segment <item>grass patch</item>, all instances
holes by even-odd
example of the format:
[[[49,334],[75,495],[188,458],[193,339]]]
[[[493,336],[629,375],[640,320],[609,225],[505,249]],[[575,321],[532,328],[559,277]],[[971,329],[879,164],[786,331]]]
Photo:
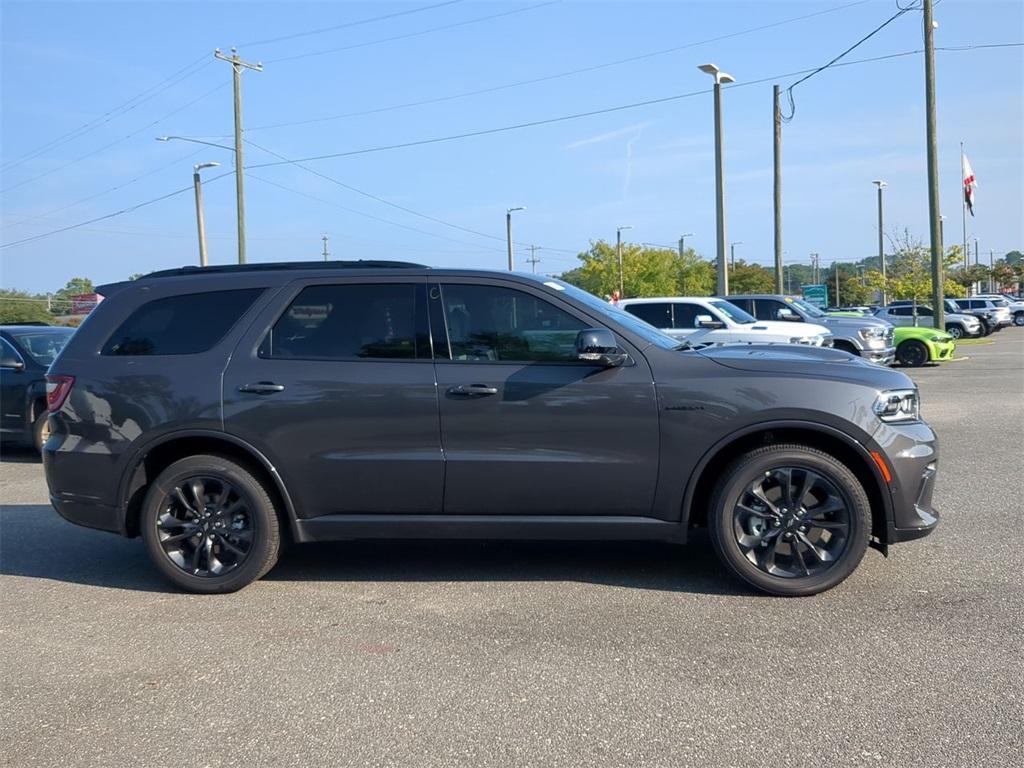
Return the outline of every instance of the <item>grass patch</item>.
[[[961,339],[956,341],[956,347],[960,346],[977,345],[977,346],[994,344],[996,342],[991,339]]]

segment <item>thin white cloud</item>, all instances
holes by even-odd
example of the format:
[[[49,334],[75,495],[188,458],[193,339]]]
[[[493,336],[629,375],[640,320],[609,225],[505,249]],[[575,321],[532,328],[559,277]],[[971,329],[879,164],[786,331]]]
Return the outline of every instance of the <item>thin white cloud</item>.
[[[650,122],[644,122],[599,134],[591,137],[574,142],[566,146],[566,149],[571,150],[620,138],[637,134],[650,125]]]

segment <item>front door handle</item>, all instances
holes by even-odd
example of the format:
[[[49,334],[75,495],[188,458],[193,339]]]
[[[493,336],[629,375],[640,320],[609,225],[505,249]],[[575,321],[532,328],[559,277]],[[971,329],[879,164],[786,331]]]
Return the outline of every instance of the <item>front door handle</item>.
[[[468,385],[458,385],[450,387],[447,391],[447,395],[463,397],[481,397],[495,395],[499,393],[496,387],[480,384],[470,384]]]
[[[270,394],[283,391],[285,389],[285,385],[264,381],[253,383],[245,384],[238,387],[238,392],[261,394]]]

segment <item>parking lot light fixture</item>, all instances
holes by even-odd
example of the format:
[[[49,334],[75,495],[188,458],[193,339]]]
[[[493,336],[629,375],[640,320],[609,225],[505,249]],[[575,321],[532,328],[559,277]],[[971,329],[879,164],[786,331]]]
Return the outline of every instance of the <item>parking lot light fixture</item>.
[[[508,267],[509,271],[514,271],[514,253],[512,235],[512,213],[518,211],[526,211],[526,206],[509,207],[506,211],[507,252],[508,254]]]
[[[726,215],[724,193],[724,171],[721,99],[721,83],[733,83],[736,79],[727,73],[721,71],[717,65],[709,63],[697,66],[699,70],[714,77],[714,109],[715,143],[716,203],[716,226],[717,294],[723,296],[728,295],[728,267],[725,254],[726,234]]]

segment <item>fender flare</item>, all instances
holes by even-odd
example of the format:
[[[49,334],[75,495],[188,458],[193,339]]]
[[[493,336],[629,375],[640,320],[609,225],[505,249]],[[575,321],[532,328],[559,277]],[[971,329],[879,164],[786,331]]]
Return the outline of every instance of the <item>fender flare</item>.
[[[127,516],[130,489],[135,475],[146,458],[154,449],[171,442],[184,438],[211,438],[230,443],[251,456],[270,476],[284,503],[289,526],[294,536],[296,532],[296,513],[294,503],[282,478],[273,464],[263,453],[247,442],[231,434],[211,429],[184,429],[162,434],[137,447],[131,454],[126,465],[127,471],[122,473],[117,497],[121,515],[122,532],[127,531]]]
[[[862,442],[846,432],[826,424],[796,419],[780,419],[749,424],[732,432],[718,441],[704,453],[688,479],[680,503],[680,522],[686,531],[689,524],[691,506],[698,482],[708,465],[719,452],[734,442],[753,433],[776,429],[798,429],[815,432],[838,439],[857,453],[869,468],[883,502],[886,525],[891,527],[893,519],[893,507],[891,494],[878,468],[870,454],[872,446],[869,437]]]

